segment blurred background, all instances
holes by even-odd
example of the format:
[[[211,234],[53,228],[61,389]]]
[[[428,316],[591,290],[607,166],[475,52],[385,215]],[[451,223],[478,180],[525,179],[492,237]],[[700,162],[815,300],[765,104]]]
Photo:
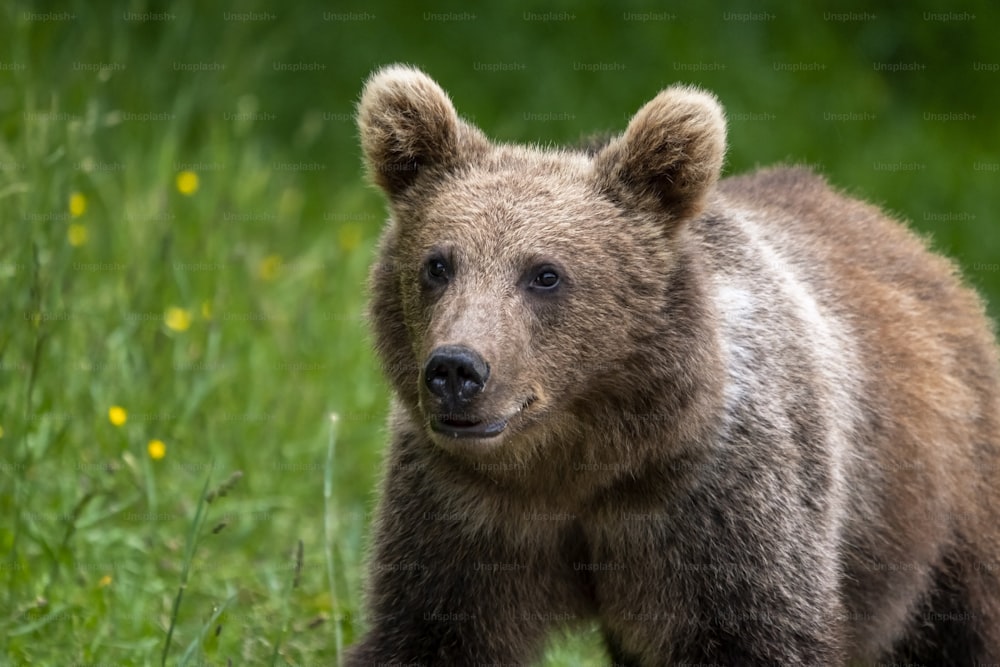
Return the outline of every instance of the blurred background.
[[[363,179],[352,113],[364,79],[379,65],[402,61],[423,67],[452,95],[458,111],[498,141],[570,144],[601,130],[620,131],[643,103],[672,82],[696,83],[717,93],[729,115],[728,174],[778,162],[809,163],[842,189],[888,208],[952,258],[1000,315],[1000,125],[1000,48],[995,37],[1000,12],[990,3],[851,2],[845,7],[763,1],[751,9],[715,3],[621,3],[614,8],[555,0],[479,10],[451,2],[422,7],[406,2],[248,2],[237,3],[5,3],[0,10],[0,552],[0,664],[336,664],[340,649],[364,629],[359,582],[383,444],[387,391],[376,367],[364,323],[365,277],[384,216],[383,200]],[[600,665],[607,661],[593,627],[553,639],[546,665]]]

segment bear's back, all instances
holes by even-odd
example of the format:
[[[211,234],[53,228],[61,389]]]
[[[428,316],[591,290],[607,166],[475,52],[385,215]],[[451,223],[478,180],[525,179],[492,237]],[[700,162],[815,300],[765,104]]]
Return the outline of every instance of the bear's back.
[[[773,268],[791,273],[806,286],[820,306],[837,315],[861,337],[871,337],[869,354],[898,352],[902,348],[924,347],[930,357],[949,358],[952,370],[972,365],[959,357],[970,355],[976,359],[977,370],[992,387],[999,379],[993,326],[978,295],[963,283],[959,270],[949,259],[931,251],[923,239],[876,207],[836,191],[820,176],[804,167],[777,167],[722,180],[718,187],[723,215],[736,218],[738,227],[778,253],[783,265]]]
[[[772,167],[748,174],[725,179],[719,183],[719,191],[728,201],[766,215],[759,220],[764,234],[799,238],[799,242],[818,252],[822,265],[837,265],[841,280],[855,277],[862,282],[869,280],[895,285],[926,300],[947,294],[949,302],[958,288],[978,303],[978,298],[970,291],[960,288],[954,265],[942,256],[930,253],[925,244],[902,224],[894,221],[878,208],[834,190],[824,178],[805,167]]]

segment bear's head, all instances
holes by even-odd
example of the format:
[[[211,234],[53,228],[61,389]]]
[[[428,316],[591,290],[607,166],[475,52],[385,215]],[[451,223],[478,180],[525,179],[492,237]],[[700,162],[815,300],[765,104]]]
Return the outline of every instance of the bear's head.
[[[720,175],[725,149],[725,123],[720,106],[712,95],[683,85],[666,89],[638,111],[624,132],[591,155],[581,151],[497,144],[458,116],[447,94],[421,70],[393,65],[375,73],[366,84],[357,110],[361,141],[369,174],[389,199],[391,215],[371,277],[371,313],[378,354],[401,403],[438,446],[465,457],[524,459],[532,452],[569,437],[586,438],[586,421],[614,414],[616,409],[653,410],[643,393],[659,389],[679,392],[696,329],[688,270],[682,260],[686,221],[702,212]],[[670,376],[671,388],[656,384]]]

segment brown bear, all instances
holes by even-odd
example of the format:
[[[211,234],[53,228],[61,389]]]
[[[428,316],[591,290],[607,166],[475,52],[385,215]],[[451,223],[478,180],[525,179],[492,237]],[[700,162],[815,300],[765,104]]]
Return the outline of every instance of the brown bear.
[[[782,167],[719,181],[725,150],[725,117],[714,96],[692,87],[670,86],[638,111],[622,134],[593,151],[496,144],[459,117],[443,89],[419,70],[393,65],[372,75],[357,108],[361,142],[371,178],[386,193],[391,211],[371,277],[374,343],[394,393],[389,454],[372,544],[368,631],[348,653],[347,665],[509,665],[538,660],[551,629],[597,620],[616,665],[909,663],[967,665],[1000,662],[1000,370],[995,337],[979,297],[962,283],[955,266],[879,209],[841,194],[807,169]]]

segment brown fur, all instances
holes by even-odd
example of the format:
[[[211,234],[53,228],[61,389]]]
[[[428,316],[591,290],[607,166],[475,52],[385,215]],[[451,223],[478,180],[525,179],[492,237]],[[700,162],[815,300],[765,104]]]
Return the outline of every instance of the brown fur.
[[[714,97],[690,87],[668,88],[638,112],[623,135],[590,153],[493,144],[457,116],[446,94],[422,72],[398,66],[379,71],[368,81],[358,110],[368,170],[389,198],[392,213],[372,276],[372,319],[377,349],[395,393],[387,467],[373,545],[369,588],[371,630],[348,654],[348,665],[522,663],[538,657],[551,628],[599,618],[617,664],[654,665],[682,662],[820,664],[886,661],[962,664],[1000,661],[1000,498],[995,480],[1000,462],[1000,369],[993,334],[977,295],[963,286],[953,265],[879,210],[834,191],[819,176],[791,167],[718,181],[725,147],[724,117]],[[424,365],[435,350],[456,345],[475,351],[489,364],[488,379],[462,415],[472,422],[507,421],[496,437],[458,438],[435,429],[445,403],[427,388]],[[540,265],[559,272],[560,285],[548,293],[533,288]],[[448,280],[433,282],[426,275],[428,257],[447,261]]]

